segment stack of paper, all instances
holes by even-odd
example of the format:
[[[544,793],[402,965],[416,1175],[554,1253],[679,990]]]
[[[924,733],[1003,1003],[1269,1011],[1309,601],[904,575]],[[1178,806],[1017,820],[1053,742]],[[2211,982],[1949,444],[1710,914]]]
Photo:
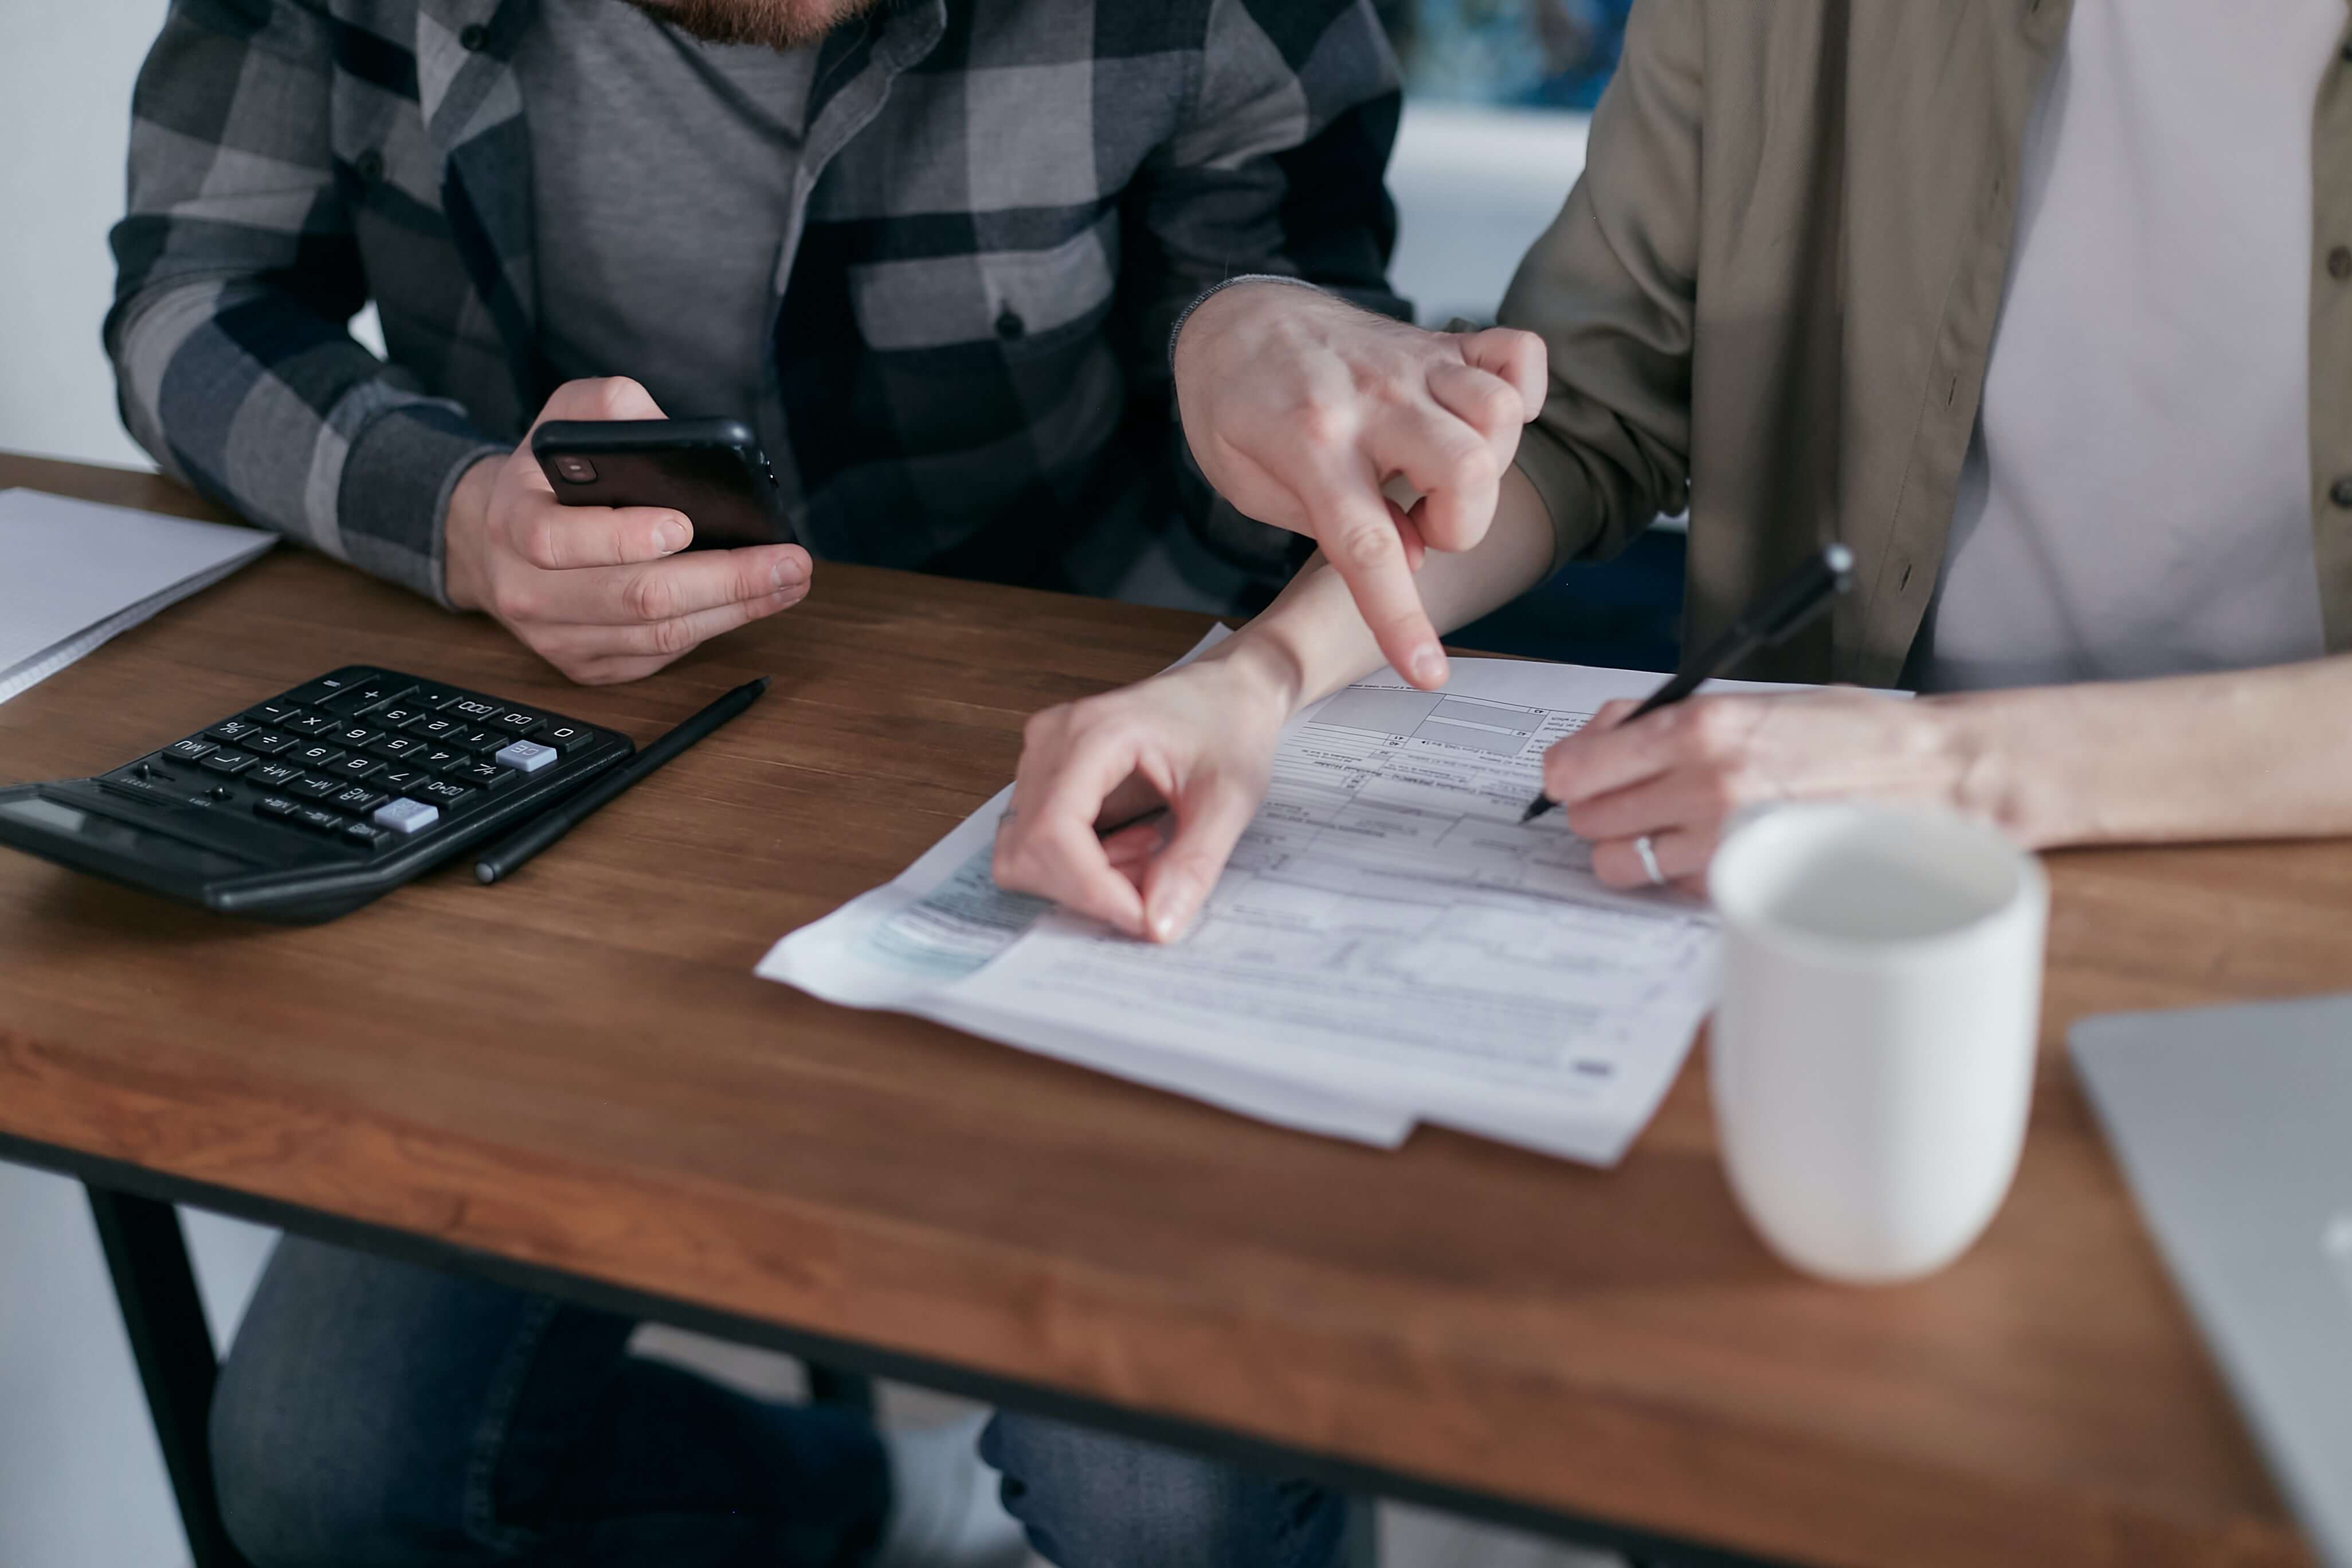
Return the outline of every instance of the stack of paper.
[[[0,702],[8,700],[184,596],[218,581],[268,549],[275,536],[254,530],[184,520],[14,489],[0,491]]]
[[[1283,1124],[1393,1146],[1423,1120],[1596,1163],[1614,1163],[1654,1112],[1713,998],[1717,931],[1706,909],[1667,892],[1622,895],[1601,887],[1560,813],[1521,826],[1546,749],[1612,698],[1646,694],[1656,675],[1500,660],[1456,659],[1444,692],[1421,693],[1385,671],[1314,705],[1284,733],[1266,800],[1194,928],[1181,942],[1156,947],[992,885],[988,868],[1004,791],[894,881],[775,944],[757,971],[838,1004],[918,1013],[989,1038],[1201,1099]]]

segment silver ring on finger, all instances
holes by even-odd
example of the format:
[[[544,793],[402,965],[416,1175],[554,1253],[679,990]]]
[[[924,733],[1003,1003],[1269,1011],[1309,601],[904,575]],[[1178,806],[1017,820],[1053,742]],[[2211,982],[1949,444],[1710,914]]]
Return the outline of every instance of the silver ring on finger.
[[[1633,847],[1642,864],[1650,886],[1664,886],[1667,880],[1657,859],[1652,837],[1647,834],[1634,838]]]

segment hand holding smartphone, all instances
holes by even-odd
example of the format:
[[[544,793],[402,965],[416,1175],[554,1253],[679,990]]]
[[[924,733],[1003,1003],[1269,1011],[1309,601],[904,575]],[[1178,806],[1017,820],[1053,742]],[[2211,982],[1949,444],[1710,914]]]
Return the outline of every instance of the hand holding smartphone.
[[[792,537],[772,469],[747,423],[733,418],[546,420],[531,433],[531,449],[562,505],[667,508],[685,514],[694,526],[693,548],[723,548],[789,542]]]
[[[648,675],[709,639],[789,607],[808,593],[814,563],[807,551],[793,542],[781,496],[749,427],[736,420],[669,420],[642,384],[618,377],[566,382],[551,395],[530,438],[502,457],[474,463],[459,476],[446,504],[440,539],[444,594],[457,608],[486,611],[569,679],[583,682],[625,681]]]

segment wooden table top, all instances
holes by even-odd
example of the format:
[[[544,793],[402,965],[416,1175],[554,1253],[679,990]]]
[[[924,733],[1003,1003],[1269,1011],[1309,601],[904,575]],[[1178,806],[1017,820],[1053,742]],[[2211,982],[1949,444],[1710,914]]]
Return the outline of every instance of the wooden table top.
[[[1877,1291],[1811,1284],[1772,1262],[1737,1215],[1716,1160],[1700,1050],[1622,1168],[1609,1173],[1426,1129],[1394,1153],[1284,1131],[902,1017],[835,1009],[751,973],[771,942],[894,875],[1009,778],[1030,710],[1149,673],[1196,639],[1200,617],[828,563],[807,603],[631,688],[574,689],[493,626],[287,547],[0,708],[0,783],[94,773],[336,664],[374,661],[539,701],[648,740],[730,685],[771,672],[768,699],[498,889],[450,868],[330,926],[277,929],[192,911],[0,850],[0,1131],[683,1300],[1562,1511],[1769,1556],[1833,1564],[2252,1564],[2309,1561],[2152,1248],[2062,1053],[2070,1022],[2093,1011],[2317,992],[2352,981],[2352,843],[2054,856],[2051,967],[2032,1131],[2013,1194],[1981,1244],[1932,1281]],[[183,489],[148,476],[0,457],[0,483],[208,516]]]

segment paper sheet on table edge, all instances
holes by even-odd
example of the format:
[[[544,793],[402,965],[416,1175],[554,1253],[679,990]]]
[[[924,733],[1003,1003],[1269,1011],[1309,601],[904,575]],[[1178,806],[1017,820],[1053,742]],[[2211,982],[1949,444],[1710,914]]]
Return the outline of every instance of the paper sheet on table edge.
[[[1415,1123],[1412,1110],[1346,1095],[1297,1079],[1245,1070],[1072,1028],[1003,1018],[939,995],[940,988],[882,983],[850,957],[845,943],[923,900],[992,838],[995,822],[1011,796],[1008,784],[889,882],[778,940],[755,967],[754,973],[843,1006],[908,1013],[1004,1045],[1186,1096],[1276,1124],[1388,1148],[1400,1145]],[[1232,635],[1223,625],[1213,627],[1177,664],[1189,662]]]
[[[37,651],[15,665],[0,670],[0,702],[5,702],[55,676],[122,634],[148,621],[165,609],[226,579],[273,548],[279,536],[257,530],[68,497],[26,486],[11,486],[0,494],[21,491],[41,497],[188,524],[198,529],[254,535],[250,542],[241,542],[231,556],[148,595]]]

